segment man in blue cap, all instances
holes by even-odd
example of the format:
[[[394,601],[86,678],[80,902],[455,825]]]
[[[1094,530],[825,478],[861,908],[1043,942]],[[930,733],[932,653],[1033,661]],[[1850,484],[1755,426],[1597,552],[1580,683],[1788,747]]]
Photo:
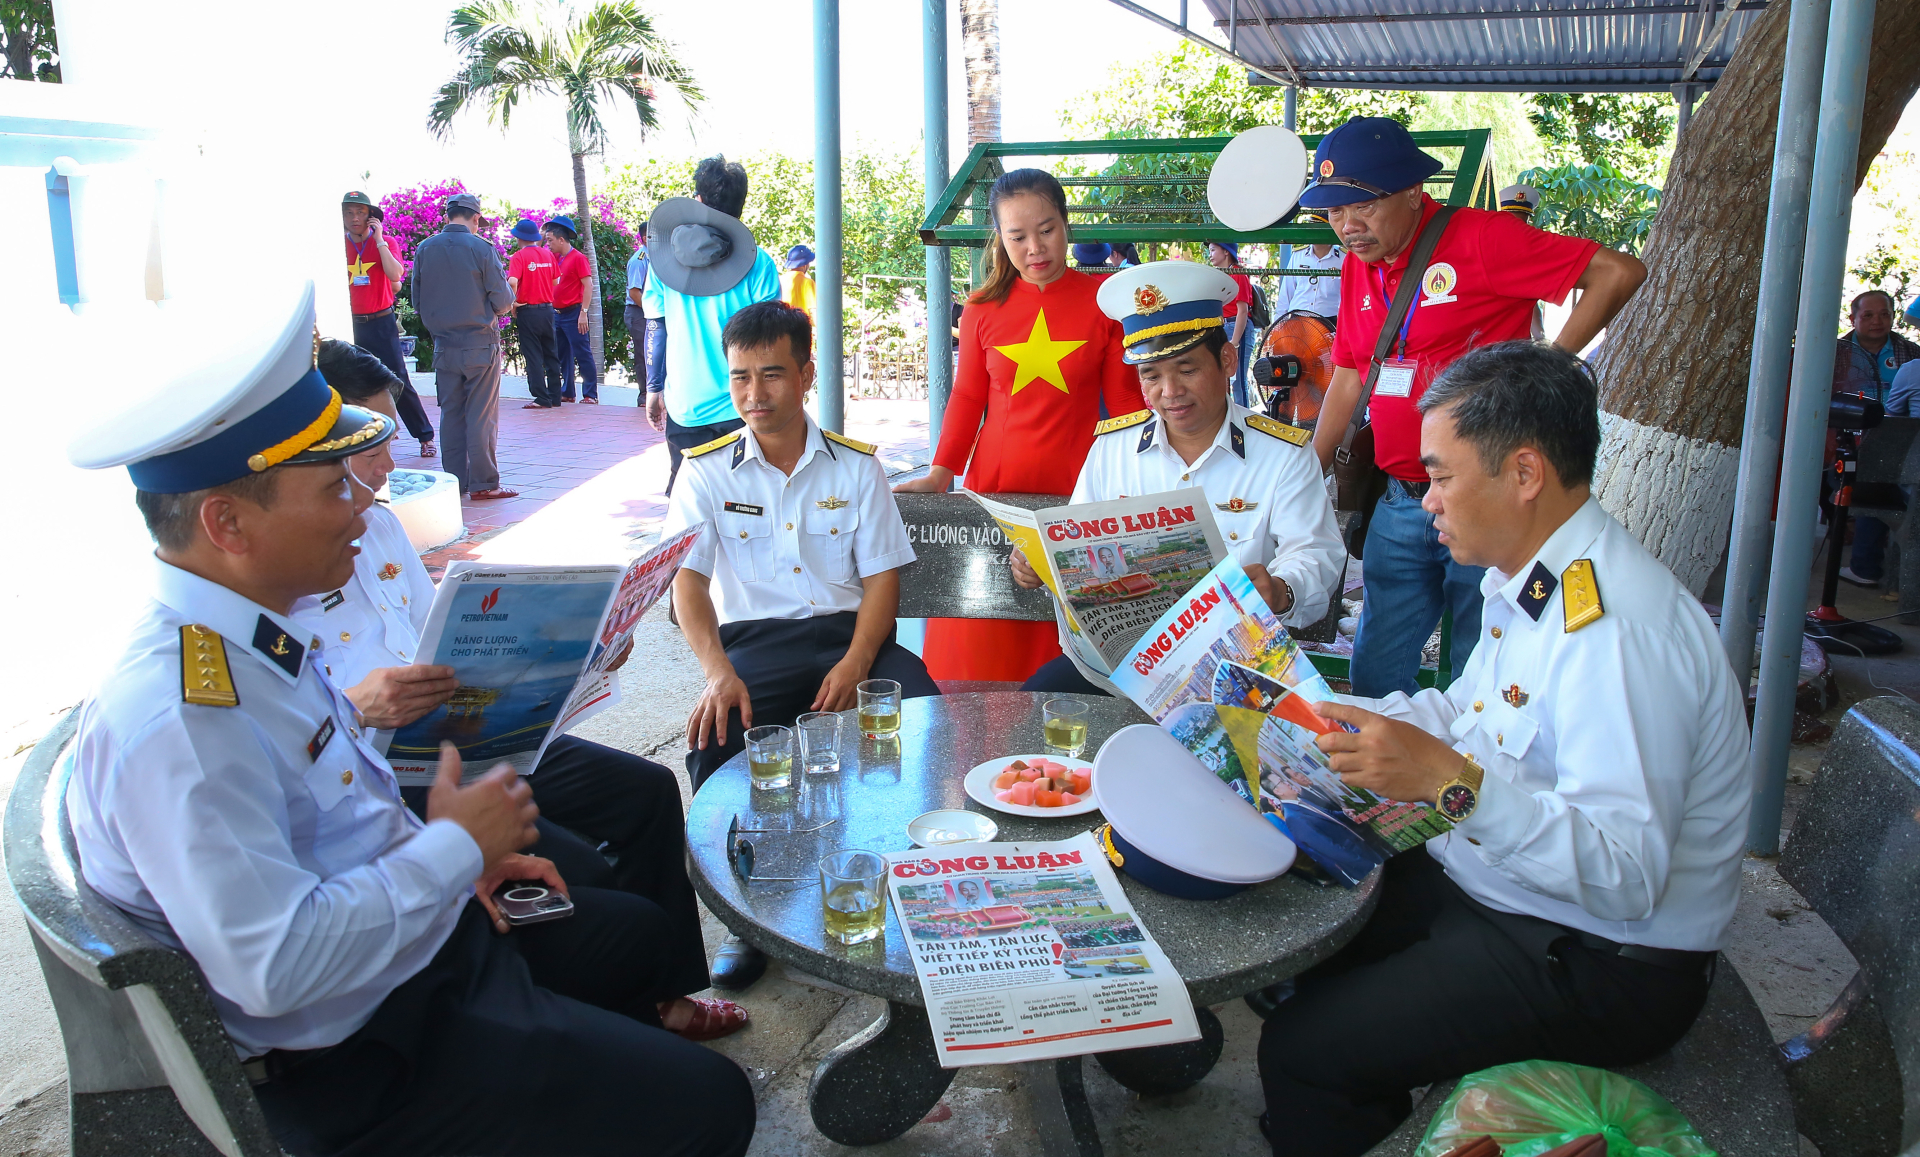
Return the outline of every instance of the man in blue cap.
[[[801,244],[790,248],[786,256],[785,269],[781,274],[782,298],[786,303],[807,313],[810,320],[814,319],[817,299],[817,290],[810,271],[816,256],[811,247]]]
[[[510,232],[519,245],[509,260],[507,278],[514,295],[514,321],[525,366],[531,400],[523,409],[559,408],[562,398],[562,384],[556,342],[553,300],[556,262],[552,254],[541,242],[540,228],[530,219],[521,218]]]
[[[473,194],[459,193],[446,201],[446,225],[416,247],[411,301],[432,338],[437,399],[441,411],[443,455],[446,470],[456,476],[463,496],[483,500],[513,498],[519,493],[501,486],[496,454],[501,356],[498,319],[511,313],[513,297],[492,244],[477,234],[482,222],[479,200]]]
[[[1335,369],[1318,422],[1314,445],[1324,469],[1332,465],[1366,390],[1363,419],[1371,424],[1375,460],[1389,479],[1364,531],[1365,594],[1352,663],[1353,693],[1370,697],[1415,691],[1420,652],[1446,609],[1452,612],[1452,652],[1442,659],[1457,679],[1481,632],[1480,568],[1454,562],[1420,504],[1430,484],[1420,458],[1418,400],[1438,374],[1471,348],[1530,336],[1535,304],[1542,300],[1561,302],[1576,288],[1581,294],[1554,344],[1577,353],[1594,339],[1646,278],[1638,259],[1582,239],[1536,231],[1511,214],[1453,206],[1449,217],[1422,188],[1444,165],[1418,147],[1402,124],[1387,118],[1353,118],[1322,137],[1314,157],[1313,181],[1299,198],[1302,207],[1324,211],[1345,252],[1333,358]],[[1383,328],[1422,232],[1429,227],[1441,230],[1423,274],[1408,286],[1409,304],[1385,351],[1376,357]]]
[[[398,785],[355,706],[325,672],[331,646],[292,617],[295,601],[349,582],[371,492],[351,485],[345,459],[391,438],[394,420],[344,402],[317,369],[312,287],[265,329],[242,328],[243,344],[117,413],[74,443],[69,458],[84,469],[126,465],[156,545],[157,589],[119,661],[81,711],[66,802],[88,884],[158,940],[192,956],[278,1143],[297,1154],[628,1152],[639,1135],[663,1151],[734,1157],[745,1152],[755,1122],[751,1086],[733,1062],[659,1027],[673,938],[659,907],[626,892],[567,885],[549,862],[517,853],[532,841],[537,811],[524,784],[505,766],[465,784],[451,747],[421,822],[401,804]],[[493,893],[510,880],[537,881],[570,895],[571,918],[510,928],[493,908]]]

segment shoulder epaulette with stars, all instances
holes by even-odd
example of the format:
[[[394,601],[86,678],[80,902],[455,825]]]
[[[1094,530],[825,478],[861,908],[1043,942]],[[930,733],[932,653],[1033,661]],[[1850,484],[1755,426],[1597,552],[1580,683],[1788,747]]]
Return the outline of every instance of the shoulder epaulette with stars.
[[[736,430],[718,438],[683,452],[683,457],[691,459],[728,446],[742,437],[742,431]]]
[[[1249,414],[1246,418],[1247,426],[1297,446],[1306,446],[1313,436],[1309,430],[1282,422],[1267,416],[1258,414]]]
[[[822,430],[823,436],[832,442],[869,456],[876,454],[877,446],[848,438],[842,435],[830,431]]]
[[[1150,420],[1154,415],[1154,411],[1149,408],[1125,415],[1112,417],[1102,421],[1096,426],[1096,436],[1130,428]]]
[[[1572,633],[1602,618],[1604,611],[1597,583],[1597,578],[1591,559],[1577,559],[1561,573],[1565,633]]]
[[[211,628],[194,623],[180,627],[181,651],[181,683],[184,703],[220,707],[235,707],[239,705],[239,698],[231,677],[223,638]]]

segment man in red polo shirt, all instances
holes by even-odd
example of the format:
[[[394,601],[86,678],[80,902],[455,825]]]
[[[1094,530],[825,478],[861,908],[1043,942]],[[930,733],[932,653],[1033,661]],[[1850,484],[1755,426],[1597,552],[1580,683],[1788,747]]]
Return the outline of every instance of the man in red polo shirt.
[[[586,294],[594,291],[593,271],[585,255],[574,246],[578,233],[570,216],[557,216],[546,223],[542,231],[545,242],[556,262],[553,298],[555,313],[555,334],[564,386],[563,401],[573,401],[575,364],[579,367],[581,378],[581,403],[597,404],[597,375],[589,338],[589,315],[585,309]]]
[[[532,400],[522,408],[558,408],[562,403],[562,385],[555,330],[554,289],[556,262],[550,250],[544,245],[539,228],[531,219],[521,218],[510,233],[521,244],[508,261],[508,284],[515,294],[514,319]]]
[[[435,457],[434,430],[410,378],[400,346],[400,335],[394,310],[395,294],[405,275],[398,242],[384,235],[383,212],[365,192],[353,191],[343,195],[342,208],[354,344],[377,356],[405,387],[395,406],[411,436],[419,440],[422,457]]]
[[[1368,407],[1377,462],[1391,479],[1371,518],[1364,546],[1364,600],[1352,662],[1353,694],[1379,698],[1398,690],[1413,693],[1422,648],[1446,609],[1452,610],[1452,646],[1444,661],[1458,677],[1480,632],[1482,569],[1455,564],[1422,505],[1430,481],[1421,460],[1419,398],[1437,375],[1470,348],[1529,337],[1537,301],[1561,302],[1576,288],[1581,294],[1554,344],[1577,354],[1602,330],[1646,278],[1640,261],[1587,240],[1539,231],[1506,213],[1456,208],[1431,256],[1420,290],[1381,366]],[[1302,207],[1324,210],[1346,253],[1333,358],[1335,370],[1317,425],[1314,445],[1325,469],[1342,441],[1391,304],[1422,226],[1441,208],[1422,188],[1444,165],[1416,146],[1404,126],[1388,118],[1353,118],[1321,139],[1314,158],[1314,182],[1301,194]]]

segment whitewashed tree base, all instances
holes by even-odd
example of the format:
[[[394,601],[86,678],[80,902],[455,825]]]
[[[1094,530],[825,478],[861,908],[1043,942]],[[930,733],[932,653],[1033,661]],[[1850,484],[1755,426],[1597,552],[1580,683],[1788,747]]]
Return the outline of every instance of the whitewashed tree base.
[[[1660,559],[1693,594],[1700,595],[1727,548],[1739,461],[1739,447],[1692,438],[1605,412],[1601,414],[1603,436],[1592,491],[1603,507]]]

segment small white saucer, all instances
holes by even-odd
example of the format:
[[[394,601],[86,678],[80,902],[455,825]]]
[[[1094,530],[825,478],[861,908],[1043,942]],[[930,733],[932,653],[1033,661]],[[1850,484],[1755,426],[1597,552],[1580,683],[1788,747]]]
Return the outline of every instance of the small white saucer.
[[[917,847],[930,848],[963,843],[978,843],[991,842],[998,834],[997,822],[986,816],[965,809],[941,809],[922,814],[909,821],[906,833]]]

